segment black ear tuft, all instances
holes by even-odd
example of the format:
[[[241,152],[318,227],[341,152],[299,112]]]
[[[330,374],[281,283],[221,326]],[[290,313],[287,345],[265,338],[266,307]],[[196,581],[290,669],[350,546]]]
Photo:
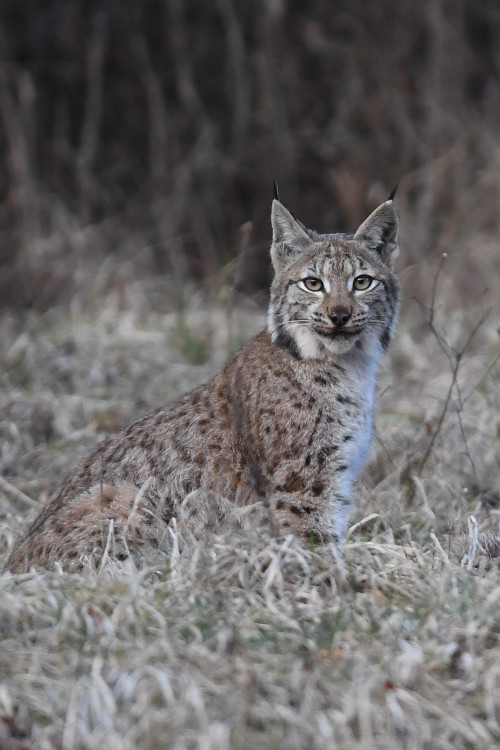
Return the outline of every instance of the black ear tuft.
[[[390,194],[387,200],[389,201],[393,201],[399,186],[399,182],[393,189]]]
[[[274,198],[279,201],[281,202],[280,199],[279,194],[278,183],[276,179],[274,182],[273,188],[274,186]]]

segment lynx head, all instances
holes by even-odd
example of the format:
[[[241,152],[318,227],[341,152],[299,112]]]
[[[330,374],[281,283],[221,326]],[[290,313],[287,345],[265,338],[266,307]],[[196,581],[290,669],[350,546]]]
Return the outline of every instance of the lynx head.
[[[398,217],[392,196],[378,207],[360,226],[354,234],[320,234],[308,229],[292,215],[278,199],[273,200],[272,211],[273,237],[271,255],[275,276],[271,289],[268,324],[273,341],[289,349],[299,358],[320,358],[346,354],[352,349],[382,354],[393,335],[399,306],[399,283],[393,269],[398,253]]]

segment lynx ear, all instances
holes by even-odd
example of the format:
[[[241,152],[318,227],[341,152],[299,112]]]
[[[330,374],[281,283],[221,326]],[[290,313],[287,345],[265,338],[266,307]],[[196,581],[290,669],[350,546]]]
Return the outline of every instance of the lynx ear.
[[[273,232],[273,237],[271,249],[271,257],[273,266],[276,271],[284,267],[291,265],[305,250],[311,242],[311,239],[303,227],[292,215],[278,199],[274,199],[272,205],[271,221]]]
[[[382,261],[391,267],[396,260],[399,254],[398,238],[399,218],[391,196],[390,199],[386,201],[373,211],[365,221],[360,226],[355,233],[353,238],[367,244],[370,250],[377,253]]]

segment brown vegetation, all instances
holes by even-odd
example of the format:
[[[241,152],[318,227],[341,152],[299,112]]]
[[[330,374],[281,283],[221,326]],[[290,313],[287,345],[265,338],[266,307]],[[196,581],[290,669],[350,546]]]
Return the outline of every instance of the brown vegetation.
[[[213,375],[232,350],[264,324],[253,300],[232,299],[227,282],[252,290],[265,287],[271,183],[278,176],[283,199],[311,226],[350,229],[400,180],[398,201],[403,227],[401,263],[405,300],[399,333],[382,373],[376,443],[362,480],[345,554],[345,566],[290,539],[282,547],[263,533],[218,531],[178,553],[139,572],[112,565],[82,575],[52,574],[0,578],[0,749],[98,750],[331,748],[459,749],[495,747],[500,743],[498,565],[480,546],[498,553],[500,396],[497,288],[500,282],[499,62],[500,18],[495,1],[307,2],[77,2],[17,0],[2,6],[0,93],[0,152],[8,168],[0,174],[0,475],[0,551],[4,560],[20,530],[89,446],[127,421]]]
[[[267,287],[268,200],[274,179],[280,180],[284,201],[300,212],[305,222],[323,231],[352,229],[399,181],[407,260],[413,264],[451,250],[463,261],[460,283],[464,290],[482,293],[492,265],[498,273],[499,257],[482,242],[488,272],[478,269],[477,240],[498,233],[500,196],[498,126],[500,118],[499,70],[500,18],[495,0],[426,0],[422,3],[360,0],[272,2],[153,0],[146,3],[50,0],[35,10],[29,0],[4,3],[0,39],[0,154],[7,169],[0,174],[2,303],[48,306],[56,296],[68,300],[80,280],[75,273],[110,253],[125,267],[121,274],[168,271],[180,282],[205,276],[244,251],[234,275],[245,291]],[[421,270],[412,274],[412,287],[421,290]]]

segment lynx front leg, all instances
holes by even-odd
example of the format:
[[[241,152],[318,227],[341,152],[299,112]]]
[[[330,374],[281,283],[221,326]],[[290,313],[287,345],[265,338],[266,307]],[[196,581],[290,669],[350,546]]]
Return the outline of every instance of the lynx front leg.
[[[301,491],[285,492],[278,488],[273,497],[272,507],[281,536],[292,533],[308,541],[312,539],[320,543],[326,543],[331,541],[340,546],[345,539],[351,508],[351,500],[329,488],[323,489],[320,484],[316,482],[309,491],[305,488]]]
[[[333,497],[332,506],[332,533],[331,531],[332,540],[338,545],[342,545],[346,536],[352,505],[351,500],[341,495],[337,495]]]

